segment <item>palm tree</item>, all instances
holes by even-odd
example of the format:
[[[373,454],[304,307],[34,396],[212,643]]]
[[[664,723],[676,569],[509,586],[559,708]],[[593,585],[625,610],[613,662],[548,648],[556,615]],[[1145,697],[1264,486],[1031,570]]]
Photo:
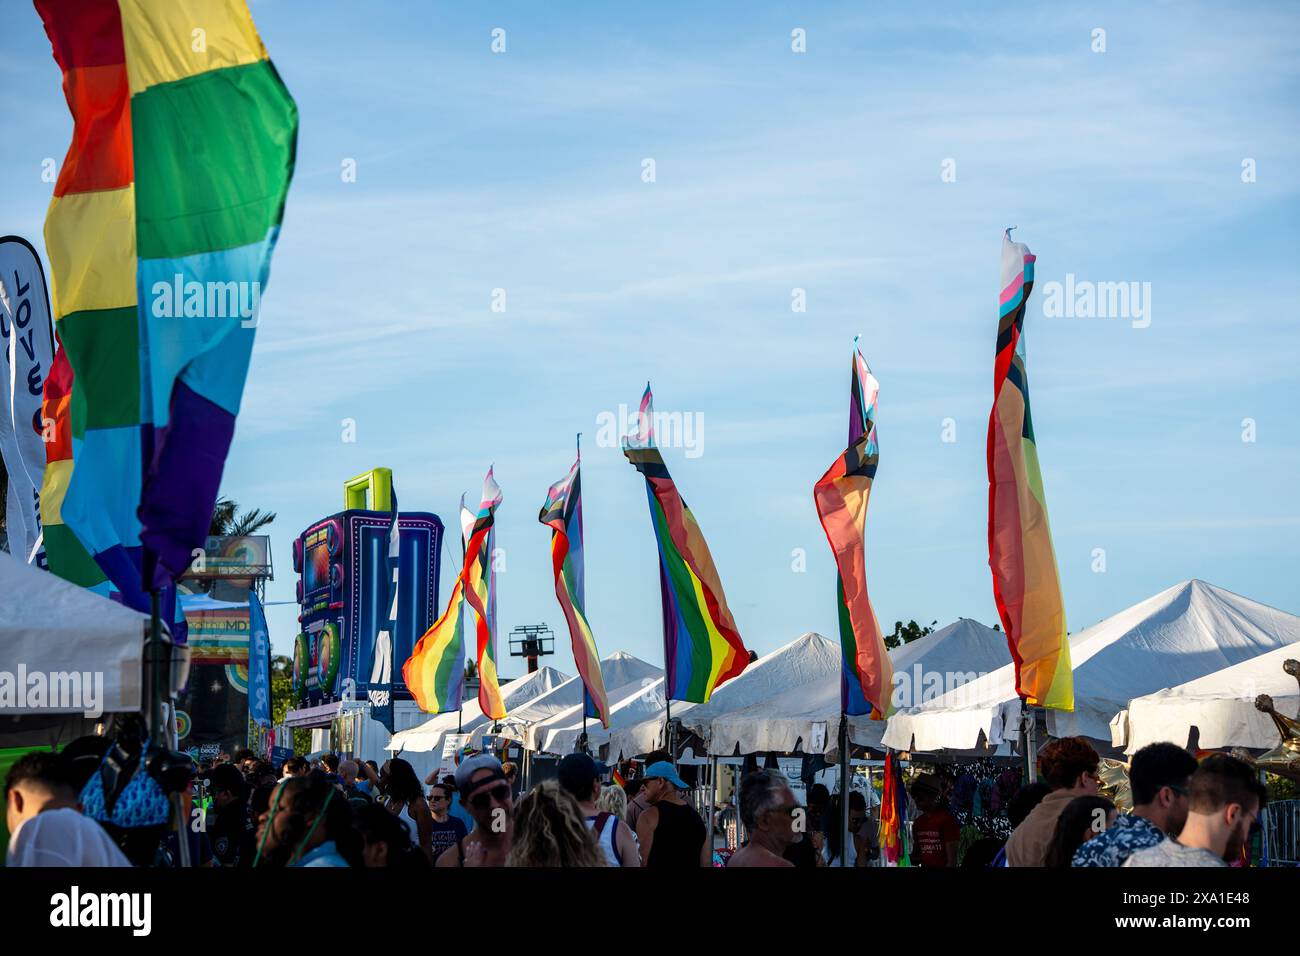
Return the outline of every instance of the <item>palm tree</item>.
[[[250,535],[272,523],[276,517],[276,513],[255,508],[238,515],[238,502],[221,495],[214,506],[209,531],[209,536],[237,536]]]

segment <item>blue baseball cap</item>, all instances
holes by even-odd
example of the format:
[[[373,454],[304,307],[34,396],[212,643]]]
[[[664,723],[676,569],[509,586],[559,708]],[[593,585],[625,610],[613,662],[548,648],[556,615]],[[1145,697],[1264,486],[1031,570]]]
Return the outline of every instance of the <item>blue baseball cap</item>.
[[[679,789],[689,789],[687,785],[676,772],[672,764],[667,761],[660,761],[647,766],[642,779],[665,779]]]

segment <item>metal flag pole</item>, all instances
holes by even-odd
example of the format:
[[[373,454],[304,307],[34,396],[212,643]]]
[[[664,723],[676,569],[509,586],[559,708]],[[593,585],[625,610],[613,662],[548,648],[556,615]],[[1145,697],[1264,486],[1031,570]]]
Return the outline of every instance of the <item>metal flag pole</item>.
[[[1025,784],[1030,785],[1036,781],[1036,754],[1037,708],[1025,704],[1022,697],[1021,743],[1024,761]]]
[[[840,758],[840,821],[841,837],[838,866],[847,866],[846,861],[849,836],[849,741],[847,714],[842,711],[839,736]]]

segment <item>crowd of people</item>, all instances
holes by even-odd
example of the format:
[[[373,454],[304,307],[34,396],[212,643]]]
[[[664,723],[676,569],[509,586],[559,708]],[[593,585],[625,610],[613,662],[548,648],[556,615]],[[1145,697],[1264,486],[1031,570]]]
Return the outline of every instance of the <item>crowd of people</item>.
[[[450,775],[421,778],[400,755],[380,764],[324,754],[314,761],[292,756],[278,771],[248,750],[201,770],[181,796],[190,823],[187,853],[182,855],[168,806],[145,786],[156,767],[123,785],[111,783],[114,755],[99,738],[85,738],[58,752],[31,752],[14,764],[5,783],[9,866],[179,866],[185,854],[194,867],[654,867],[658,868],[867,866],[879,863],[878,818],[860,790],[849,793],[847,840],[842,839],[840,796],[814,783],[802,805],[788,779],[776,769],[752,770],[740,779],[736,802],[743,838],[730,856],[714,850],[710,827],[689,798],[689,788],[665,753],[653,755],[626,787],[604,782],[608,770],[586,753],[560,758],[554,776],[521,793],[516,768],[485,752],[464,758]],[[1051,741],[1039,754],[1040,782],[1023,787],[1006,808],[1013,829],[1008,840],[980,839],[959,856],[960,827],[940,776],[921,772],[910,782],[910,865],[923,866],[1102,867],[1223,866],[1238,862],[1268,794],[1250,765],[1219,753],[1200,760],[1171,743],[1152,744],[1135,753],[1129,771],[1133,808],[1124,814],[1099,793],[1099,755],[1083,737]]]

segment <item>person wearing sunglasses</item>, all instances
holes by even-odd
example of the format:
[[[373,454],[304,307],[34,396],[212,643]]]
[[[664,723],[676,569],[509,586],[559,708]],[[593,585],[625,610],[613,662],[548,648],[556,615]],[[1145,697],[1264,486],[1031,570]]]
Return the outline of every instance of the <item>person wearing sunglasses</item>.
[[[428,791],[428,803],[432,818],[431,844],[434,862],[450,847],[460,844],[468,833],[468,829],[462,820],[451,815],[452,788],[444,783],[434,783]]]
[[[643,776],[642,792],[650,807],[639,815],[637,822],[637,841],[640,848],[642,865],[648,867],[681,868],[712,865],[712,849],[707,838],[707,827],[694,808],[681,794],[688,788],[669,761],[659,761],[648,766]]]
[[[785,776],[777,770],[759,770],[742,777],[739,794],[741,819],[749,835],[749,842],[734,853],[727,863],[727,867],[794,867],[793,863],[783,857],[787,848],[803,839],[807,813],[799,804]]]
[[[1071,866],[1076,867],[1120,867],[1134,852],[1154,846],[1180,833],[1188,817],[1189,780],[1197,768],[1197,761],[1189,752],[1173,743],[1163,742],[1148,745],[1135,752],[1130,764],[1129,777],[1134,807],[1131,812],[1117,816],[1111,827],[1081,845],[1074,854]]]
[[[473,830],[437,858],[436,867],[504,867],[511,848],[513,833],[513,808],[510,785],[499,760],[490,754],[480,754],[463,760],[456,769],[455,779],[463,804],[476,822]]]

